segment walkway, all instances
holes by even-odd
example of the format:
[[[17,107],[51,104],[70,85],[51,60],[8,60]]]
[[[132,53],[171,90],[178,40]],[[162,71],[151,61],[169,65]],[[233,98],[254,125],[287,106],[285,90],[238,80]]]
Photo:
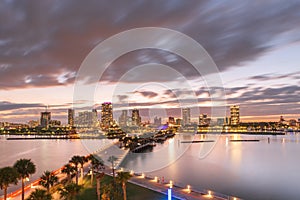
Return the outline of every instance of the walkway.
[[[172,187],[172,192],[172,197],[182,200],[199,200],[204,199],[202,200],[209,199],[229,199],[238,200],[238,198],[232,197],[231,197],[211,191],[206,190],[206,192],[202,192],[194,191],[191,187],[187,188],[188,187],[184,188],[176,186],[176,183],[172,183],[172,186],[171,185],[169,181],[168,182],[164,181],[163,183],[159,181],[157,177],[147,177],[143,174],[134,174],[132,178],[128,181],[130,182],[137,185],[144,187],[157,192],[167,195],[168,188]]]

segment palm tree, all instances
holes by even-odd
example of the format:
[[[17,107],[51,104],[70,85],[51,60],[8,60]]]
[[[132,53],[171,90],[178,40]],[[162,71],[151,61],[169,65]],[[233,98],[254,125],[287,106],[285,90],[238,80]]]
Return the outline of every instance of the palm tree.
[[[24,200],[24,180],[30,176],[30,175],[35,173],[36,172],[36,168],[35,164],[30,160],[32,159],[20,159],[16,161],[13,167],[16,169],[19,175],[19,179],[21,179],[22,183],[22,200]]]
[[[52,194],[49,194],[46,190],[40,189],[36,189],[36,190],[32,192],[28,198],[25,200],[51,200],[53,199],[51,195]]]
[[[70,182],[71,182],[71,180],[76,174],[76,167],[74,167],[74,166],[70,164],[66,164],[62,170],[62,174],[63,173],[67,174],[67,181]]]
[[[115,182],[115,174],[114,165],[114,161],[115,161],[118,159],[114,156],[110,156],[108,160],[108,162],[111,162],[112,166],[112,168],[113,178]]]
[[[125,200],[127,199],[126,192],[126,185],[127,181],[133,176],[128,172],[118,172],[117,175],[117,182],[121,183],[122,185],[123,195],[123,199]]]
[[[102,199],[103,200],[110,200],[110,198],[113,186],[112,184],[107,184],[103,186],[103,194],[101,195]]]
[[[101,180],[104,176],[104,172],[100,173],[97,173],[96,178],[96,188],[97,198],[98,200],[102,199],[100,198],[101,196],[100,185],[101,187],[100,183],[101,185]]]
[[[59,189],[59,192],[62,199],[67,200],[71,200],[75,199],[75,197],[79,192],[82,187],[83,186],[80,186],[74,183],[71,183],[64,186],[64,187]]]
[[[50,191],[50,187],[51,187],[56,183],[58,182],[58,177],[54,175],[54,174],[49,171],[45,171],[43,175],[39,178],[41,179],[39,183],[41,185],[47,189],[47,192],[49,195]]]
[[[91,185],[93,182],[93,176],[95,172],[96,174],[96,187],[97,199],[99,200],[101,199],[100,186],[102,177],[103,179],[104,174],[103,172],[101,173],[99,172],[104,170],[104,163],[102,159],[91,154],[90,156],[89,154],[88,160],[92,161],[91,162]]]
[[[0,169],[0,188],[4,190],[4,200],[8,199],[7,198],[7,189],[10,184],[17,184],[18,180],[18,173],[15,168],[11,167],[5,167]]]
[[[76,169],[76,183],[78,186],[78,166],[80,163],[82,159],[81,156],[77,155],[73,156],[69,162],[74,164]]]
[[[103,170],[104,163],[102,159],[100,157],[96,156],[95,156],[91,154],[91,155],[88,156],[88,160],[90,160],[92,165],[92,168],[96,171]]]
[[[81,178],[80,176],[81,183],[83,180],[83,167],[86,162],[88,162],[88,159],[84,156],[80,156],[79,162],[80,164],[81,174]]]
[[[91,162],[91,185],[93,182],[93,176],[94,172],[97,173],[104,170],[105,166],[104,168],[104,163],[102,159],[91,154],[91,155],[88,156],[88,160],[92,161]]]

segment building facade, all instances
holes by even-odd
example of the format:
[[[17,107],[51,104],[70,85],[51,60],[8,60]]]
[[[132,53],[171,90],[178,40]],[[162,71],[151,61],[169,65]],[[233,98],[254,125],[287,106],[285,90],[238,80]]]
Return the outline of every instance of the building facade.
[[[182,124],[183,126],[190,125],[191,123],[191,121],[190,108],[182,108]]]
[[[108,130],[108,129],[112,124],[113,126],[113,112],[112,103],[110,102],[104,102],[103,104],[102,102],[101,113],[101,128],[104,130]]]
[[[231,107],[230,105],[230,123],[231,121],[230,125],[234,126],[239,125],[240,121],[240,107],[236,105],[232,105]]]
[[[119,118],[119,126],[124,127],[128,125],[128,117],[129,119],[128,115],[128,111],[126,110],[122,110],[122,112]]]
[[[41,112],[40,124],[42,128],[47,128],[49,127],[49,123],[51,119],[51,112],[45,111],[46,112]]]
[[[71,127],[75,126],[74,125],[74,117],[75,113],[74,109],[68,109],[68,125]]]
[[[162,122],[162,120],[160,116],[158,119],[157,115],[154,119],[154,125],[157,126],[161,126]]]
[[[132,125],[135,126],[140,126],[141,122],[141,118],[139,112],[139,110],[137,109],[133,109],[132,112]]]

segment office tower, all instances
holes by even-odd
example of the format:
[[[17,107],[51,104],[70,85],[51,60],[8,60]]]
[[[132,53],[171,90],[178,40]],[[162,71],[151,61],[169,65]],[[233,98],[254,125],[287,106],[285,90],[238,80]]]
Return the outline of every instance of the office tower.
[[[210,119],[207,114],[200,114],[199,117],[199,125],[201,126],[205,126],[210,125],[211,121],[211,117]]]
[[[231,125],[236,126],[234,125],[239,125],[240,119],[240,113],[239,106],[235,105],[231,106],[230,105],[230,110],[231,118],[230,116],[231,124]]]
[[[139,126],[141,122],[141,118],[139,114],[139,110],[137,109],[133,109],[132,112],[132,125],[135,126]]]
[[[34,128],[38,126],[39,124],[38,120],[30,120],[28,123],[28,124],[30,128]],[[0,127],[1,127],[1,126],[0,125]]]
[[[68,109],[68,125],[71,127],[75,126],[74,125],[74,117],[75,113],[74,109]]]
[[[207,114],[200,114],[199,119],[199,125],[206,125]]]
[[[182,108],[182,124],[183,126],[188,125],[192,124],[191,123],[190,118],[191,117],[190,114],[190,108]]]
[[[88,128],[95,128],[98,124],[97,112],[94,108],[92,111],[87,111],[79,112],[77,117],[76,118],[76,125],[77,127]]]
[[[230,125],[230,121],[231,121],[230,117],[225,117],[224,125]]]
[[[162,122],[161,117],[159,118],[156,116],[154,119],[154,125],[157,126],[161,126]]]
[[[49,126],[52,127],[60,127],[61,125],[61,121],[57,120],[50,120],[49,122]]]
[[[181,125],[182,123],[182,119],[181,118],[177,118],[176,121],[176,125]]]
[[[42,128],[47,128],[49,127],[49,123],[51,119],[51,112],[45,111],[46,112],[41,112],[40,124]]]
[[[128,111],[126,110],[122,110],[122,112],[119,118],[119,126],[127,126],[128,118],[129,118],[128,115]]]
[[[103,130],[108,130],[108,129],[113,123],[113,114],[112,103],[110,102],[104,102],[103,104],[102,102],[101,118],[101,126]]]
[[[175,118],[171,116],[168,118],[168,124],[170,124],[174,125],[175,123]]]
[[[92,124],[95,128],[97,126],[98,122],[98,114],[96,109],[92,109]]]

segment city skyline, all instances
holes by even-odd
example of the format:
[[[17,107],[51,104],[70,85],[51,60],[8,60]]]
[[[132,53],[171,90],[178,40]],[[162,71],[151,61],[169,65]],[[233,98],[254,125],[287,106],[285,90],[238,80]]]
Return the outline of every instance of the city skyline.
[[[24,122],[39,119],[41,113],[48,104],[52,113],[51,117],[66,122],[67,110],[73,106],[73,92],[77,71],[85,57],[98,43],[111,36],[127,29],[150,26],[170,28],[183,33],[194,39],[205,48],[217,65],[226,92],[227,106],[236,104],[241,106],[241,121],[278,121],[281,115],[288,119],[298,119],[300,111],[299,96],[300,71],[298,58],[300,50],[300,31],[299,27],[300,15],[298,11],[300,6],[298,2],[291,3],[267,1],[256,3],[239,2],[231,1],[224,4],[213,2],[179,2],[175,3],[167,1],[160,4],[143,1],[139,4],[126,2],[114,5],[101,2],[79,4],[73,5],[71,1],[51,3],[41,2],[25,5],[12,2],[2,2],[0,18],[4,22],[0,29],[0,121],[17,122]],[[195,107],[200,107],[200,113],[208,113],[210,109],[210,95],[205,83],[205,77],[194,77],[186,62],[180,57],[168,52],[147,49],[126,54],[113,62],[98,84],[102,85],[103,90],[95,92],[95,107],[99,107],[104,101],[112,101],[109,97],[113,96],[114,88],[120,77],[133,66],[154,62],[166,64],[174,69],[187,69],[182,71],[183,75],[189,78],[189,83],[197,97],[198,103]],[[142,77],[148,82],[156,82],[162,84],[139,87],[141,81],[139,77],[135,80],[123,80],[123,86],[134,85],[135,90],[127,91],[115,98],[114,104],[121,104],[125,101],[134,108],[139,108],[141,117],[148,110],[157,106],[170,111],[174,117],[180,116],[181,109],[178,105],[178,99],[188,98],[189,89],[174,77],[172,90],[164,87],[164,81],[157,76],[168,72],[151,72],[146,77]],[[110,8],[99,12],[99,8]],[[48,12],[40,12],[47,7]],[[174,96],[175,90],[180,96]]]

